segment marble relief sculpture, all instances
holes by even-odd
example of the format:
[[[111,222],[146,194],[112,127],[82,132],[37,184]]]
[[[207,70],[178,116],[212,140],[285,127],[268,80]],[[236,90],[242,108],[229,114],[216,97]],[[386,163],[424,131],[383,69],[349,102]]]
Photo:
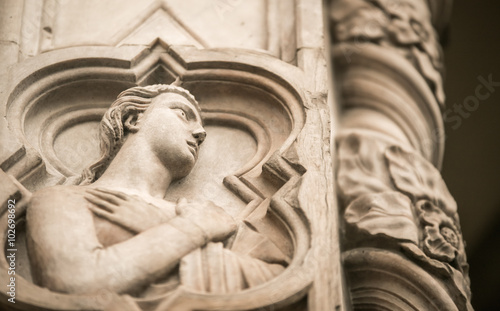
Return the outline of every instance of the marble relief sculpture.
[[[0,310],[142,311],[249,310],[299,311],[394,310],[472,311],[464,243],[460,229],[457,206],[439,173],[444,145],[442,67],[439,36],[447,24],[450,1],[366,0],[145,1],[25,1],[7,0],[0,21],[15,21],[12,27],[0,27],[4,71],[0,71],[0,239],[5,245],[0,261],[0,281],[15,282],[15,304],[7,292],[0,292]],[[15,256],[15,280],[11,281],[12,260]]]
[[[291,307],[305,307],[313,279],[340,267],[331,265],[330,256],[311,256],[312,252],[328,254],[330,245],[312,237],[326,231],[325,214],[315,213],[313,207],[325,206],[332,197],[318,198],[303,190],[313,185],[325,193],[333,178],[324,179],[321,171],[307,169],[323,165],[331,172],[328,149],[315,143],[313,136],[301,135],[328,125],[326,107],[307,92],[303,72],[268,55],[240,52],[237,61],[226,51],[169,46],[160,40],[148,46],[77,49],[82,57],[72,53],[68,64],[66,50],[53,51],[40,56],[47,60],[34,63],[12,82],[8,104],[9,137],[19,137],[22,148],[4,161],[0,175],[3,197],[16,200],[17,292],[15,310],[43,309],[48,310],[244,310],[268,307],[284,310]],[[5,256],[0,257],[0,276],[8,275],[9,263]],[[316,290],[314,299],[330,304],[328,296]],[[12,308],[13,304],[4,298],[0,306]],[[0,224],[7,224],[6,215],[0,211]],[[6,239],[6,227],[0,231],[0,239]],[[25,87],[23,81],[36,80]]]
[[[78,185],[63,185],[46,188],[34,193],[27,211],[27,243],[34,282],[53,291],[75,294],[91,294],[104,290],[145,298],[172,293],[179,285],[205,292],[235,292],[267,281],[284,270],[287,259],[273,243],[243,224],[239,224],[220,207],[210,202],[192,202],[187,198],[174,202],[164,200],[165,193],[172,182],[188,175],[197,161],[199,149],[206,136],[197,101],[187,90],[176,86],[159,84],[143,87],[134,87],[122,92],[102,119],[100,127],[101,158],[85,170]],[[238,240],[251,250],[254,257],[229,250],[227,240],[237,232],[244,237]],[[260,253],[254,249],[264,246]],[[58,218],[57,222],[49,221]]]

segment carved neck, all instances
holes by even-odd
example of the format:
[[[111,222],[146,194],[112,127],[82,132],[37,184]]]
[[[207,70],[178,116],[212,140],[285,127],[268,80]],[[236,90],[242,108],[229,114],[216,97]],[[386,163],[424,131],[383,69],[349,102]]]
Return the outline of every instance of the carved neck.
[[[93,185],[97,187],[115,188],[127,191],[127,193],[134,193],[140,195],[148,195],[155,198],[159,198],[163,199],[168,188],[172,180],[170,171],[166,168],[147,144],[142,140],[129,137],[103,174]]]

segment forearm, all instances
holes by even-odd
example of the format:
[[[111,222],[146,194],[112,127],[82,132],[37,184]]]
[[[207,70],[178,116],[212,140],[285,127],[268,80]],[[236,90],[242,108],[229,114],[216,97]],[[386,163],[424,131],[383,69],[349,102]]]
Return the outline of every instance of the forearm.
[[[76,256],[72,256],[70,264],[66,262],[53,269],[57,270],[59,266],[65,269],[46,274],[44,282],[47,287],[64,292],[81,293],[91,293],[106,289],[121,293],[127,293],[150,283],[165,275],[175,267],[181,258],[197,248],[206,244],[207,239],[203,231],[194,225],[188,220],[178,216],[168,223],[149,229],[124,242],[106,248],[98,247]],[[71,259],[58,256],[57,260],[62,261]]]
[[[127,292],[139,286],[148,284],[165,275],[178,264],[179,260],[192,251],[206,244],[207,238],[202,230],[195,226],[188,220],[177,216],[168,223],[150,229],[122,243],[103,249],[95,250],[95,265],[105,283],[105,288],[118,292]]]
[[[184,202],[177,205],[178,215],[167,223],[156,226],[134,236],[107,247],[103,246],[99,239],[103,235],[114,236],[118,233],[112,230],[97,232],[94,216],[90,209],[94,205],[87,200],[80,187],[57,186],[39,191],[35,194],[27,211],[27,241],[33,278],[36,283],[52,290],[69,293],[94,293],[104,289],[111,290],[120,293],[129,293],[164,277],[178,264],[180,259],[192,251],[206,244],[208,240],[222,240],[236,229],[235,221],[219,207],[210,202],[200,205]]]

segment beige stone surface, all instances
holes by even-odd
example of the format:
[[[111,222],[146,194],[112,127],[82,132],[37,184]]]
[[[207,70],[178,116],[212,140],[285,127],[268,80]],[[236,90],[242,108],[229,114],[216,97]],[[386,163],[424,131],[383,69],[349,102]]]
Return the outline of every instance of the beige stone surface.
[[[27,219],[27,230],[19,222],[19,250],[26,240],[29,253],[18,251],[25,270],[18,270],[18,301],[33,307],[79,309],[108,309],[119,305],[144,310],[163,310],[175,308],[240,310],[268,306],[272,308],[306,308],[306,295],[313,305],[339,304],[340,300],[331,300],[323,292],[338,295],[342,289],[338,286],[321,286],[332,282],[319,267],[323,266],[335,276],[341,261],[331,264],[338,252],[330,251],[338,244],[311,238],[310,222],[315,223],[314,234],[319,236],[335,213],[328,201],[307,192],[312,187],[330,196],[332,170],[328,147],[311,139],[310,133],[323,133],[324,139],[329,138],[328,115],[324,107],[325,90],[314,89],[314,99],[307,88],[313,85],[301,70],[266,53],[241,50],[205,50],[194,47],[170,46],[159,38],[151,45],[123,45],[119,47],[75,47],[50,51],[21,62],[8,72],[14,78],[4,85],[8,136],[17,138],[27,150],[12,161],[7,171],[34,193],[29,204],[24,203],[18,219]],[[95,183],[91,179],[89,186],[78,186],[82,170],[99,158],[99,145],[104,146],[98,132],[100,119],[120,92],[137,84],[145,86],[161,82],[181,84],[199,99],[201,113],[195,113],[198,132],[203,121],[208,137],[199,154],[200,160],[190,173],[193,163],[183,162],[191,146],[173,139],[180,125],[170,122],[190,113],[173,107],[190,96],[165,100],[165,109],[143,114],[124,111],[117,124],[123,123],[124,135],[117,137],[119,151],[114,159],[103,157],[108,167]],[[161,161],[151,159],[152,154],[163,157]],[[318,288],[308,294],[313,282]],[[307,256],[313,252],[324,255]]]
[[[446,1],[414,1],[226,0],[112,0],[108,1],[29,0],[4,2],[0,10],[0,54],[5,61],[0,72],[0,143],[0,185],[0,238],[7,245],[0,259],[0,279],[16,292],[0,292],[0,307],[12,310],[322,310],[471,310],[467,266],[456,206],[439,173],[443,153],[442,90],[442,62],[437,31],[446,27],[440,16],[450,11]]]

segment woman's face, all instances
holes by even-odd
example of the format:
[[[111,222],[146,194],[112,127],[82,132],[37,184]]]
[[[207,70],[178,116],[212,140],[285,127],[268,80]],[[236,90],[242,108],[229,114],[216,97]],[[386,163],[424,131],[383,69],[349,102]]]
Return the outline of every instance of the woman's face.
[[[203,127],[201,118],[197,110],[186,98],[181,95],[173,93],[163,93],[154,98],[151,105],[146,111],[139,121],[139,134],[148,141],[151,149],[170,172],[174,180],[187,176],[194,166],[198,157],[199,147],[205,138],[206,133]]]

